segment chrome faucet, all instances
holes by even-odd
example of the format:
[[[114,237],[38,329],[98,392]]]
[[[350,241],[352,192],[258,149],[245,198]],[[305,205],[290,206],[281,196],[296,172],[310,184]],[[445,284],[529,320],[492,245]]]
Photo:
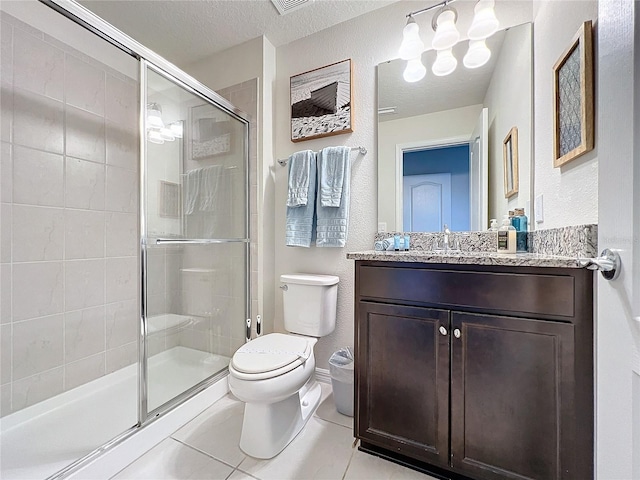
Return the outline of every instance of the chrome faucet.
[[[444,250],[445,252],[450,250],[450,239],[449,237],[452,233],[447,224],[444,224],[443,228],[444,236]]]

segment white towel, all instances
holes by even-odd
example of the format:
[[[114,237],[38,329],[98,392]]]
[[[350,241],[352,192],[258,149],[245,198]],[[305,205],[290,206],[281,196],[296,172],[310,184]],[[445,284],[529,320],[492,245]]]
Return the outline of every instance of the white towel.
[[[185,190],[184,213],[188,215],[193,214],[199,206],[199,199],[200,177],[201,169],[195,169],[187,172],[185,182]]]
[[[199,206],[199,210],[205,212],[213,212],[216,208],[220,208],[218,198],[221,190],[222,176],[224,172],[224,167],[220,165],[214,165],[201,169],[200,180],[199,195],[200,199]]]
[[[288,164],[288,190],[287,207],[295,207],[307,205],[308,199],[309,184],[311,164],[311,159],[315,157],[315,153],[309,149],[292,154],[289,159]]]
[[[319,178],[321,206],[326,207],[339,207],[341,203],[345,179],[346,165],[350,163],[350,147],[339,146],[341,147],[328,147],[322,150],[319,165],[320,174]]]

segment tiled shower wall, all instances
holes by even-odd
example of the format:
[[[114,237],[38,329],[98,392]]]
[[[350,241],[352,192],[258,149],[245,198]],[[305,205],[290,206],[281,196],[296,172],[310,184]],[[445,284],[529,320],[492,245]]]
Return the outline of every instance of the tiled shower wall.
[[[137,360],[138,286],[138,145],[137,130],[138,92],[137,81],[114,70],[6,14],[2,14],[1,89],[1,174],[2,178],[1,197],[1,364],[0,387],[2,416],[16,411],[130,364]],[[114,48],[114,55],[124,55],[136,73],[136,61]]]

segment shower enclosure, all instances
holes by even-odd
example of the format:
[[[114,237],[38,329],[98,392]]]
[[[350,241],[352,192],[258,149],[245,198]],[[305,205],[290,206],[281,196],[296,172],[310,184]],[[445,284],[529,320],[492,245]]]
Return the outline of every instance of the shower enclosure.
[[[1,39],[1,219],[0,278],[1,297],[0,460],[2,478],[47,478],[68,472],[106,443],[116,443],[224,376],[233,351],[244,341],[244,324],[250,313],[248,117],[226,100],[70,0],[38,1],[0,3]]]

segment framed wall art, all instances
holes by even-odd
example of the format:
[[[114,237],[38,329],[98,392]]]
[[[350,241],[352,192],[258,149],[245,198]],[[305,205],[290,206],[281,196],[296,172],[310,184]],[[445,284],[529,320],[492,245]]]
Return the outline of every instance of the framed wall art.
[[[333,64],[290,77],[291,129],[291,142],[298,142],[311,139],[352,132],[353,128],[352,97],[352,77],[351,60],[347,59]]]
[[[509,198],[518,193],[519,188],[518,161],[518,132],[517,127],[513,127],[506,136],[503,142],[504,185],[505,198]]]
[[[554,81],[554,167],[559,167],[593,149],[594,145],[593,66],[592,22],[587,20],[581,27],[572,40],[570,45],[553,67]]]

